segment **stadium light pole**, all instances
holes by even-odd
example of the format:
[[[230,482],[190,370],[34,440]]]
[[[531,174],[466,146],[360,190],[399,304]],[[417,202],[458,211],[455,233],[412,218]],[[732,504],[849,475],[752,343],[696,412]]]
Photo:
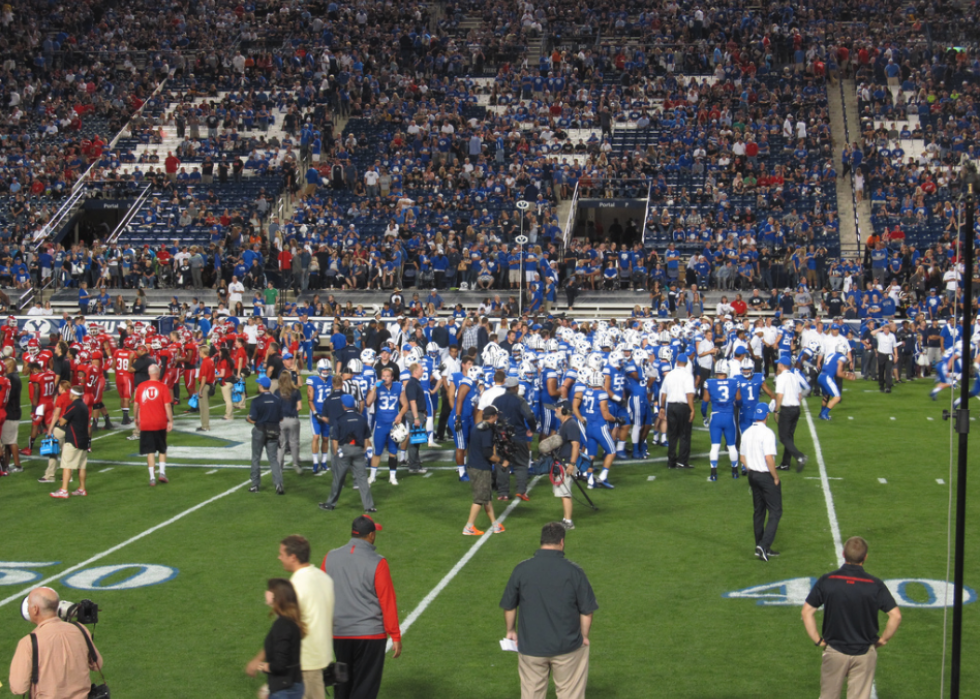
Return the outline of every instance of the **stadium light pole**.
[[[980,188],[980,178],[972,162],[966,162],[960,173],[965,217],[962,242],[962,257],[964,273],[962,326],[963,360],[966,371],[961,387],[960,407],[954,412],[955,428],[958,433],[958,457],[955,530],[953,623],[952,637],[950,695],[951,699],[960,699],[960,689],[964,571],[966,487],[968,446],[970,420],[969,413],[969,372],[972,365],[971,348],[971,335],[973,320],[973,292],[972,285],[974,257],[976,190]]]
[[[519,246],[519,277],[519,319],[523,314],[523,299],[524,273],[524,247],[528,242],[528,238],[523,234],[524,220],[525,212],[530,208],[531,204],[529,201],[522,199],[516,202],[516,207],[520,213],[520,234],[515,240]]]

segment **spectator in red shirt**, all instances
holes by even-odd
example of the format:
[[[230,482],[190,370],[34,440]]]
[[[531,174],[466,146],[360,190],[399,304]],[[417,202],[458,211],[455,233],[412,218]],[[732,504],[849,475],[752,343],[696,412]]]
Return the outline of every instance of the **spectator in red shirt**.
[[[173,153],[168,151],[168,155],[164,162],[165,170],[168,178],[171,182],[175,182],[177,173],[180,166],[181,162]]]
[[[165,473],[167,444],[167,433],[173,429],[172,395],[170,389],[160,379],[160,366],[155,364],[148,367],[149,380],[142,382],[136,392],[134,418],[139,433],[140,447],[140,454],[146,456],[150,477],[150,486],[155,486],[156,482],[169,483]],[[158,455],[159,461],[159,477],[155,473],[155,459]]]
[[[745,317],[747,310],[747,305],[739,292],[735,299],[731,304],[733,312],[736,317]]]
[[[196,431],[203,432],[210,431],[209,414],[209,403],[213,386],[216,381],[216,371],[214,362],[210,355],[210,348],[201,346],[200,351],[201,362],[198,372],[198,389],[199,408],[201,419],[201,425]]]

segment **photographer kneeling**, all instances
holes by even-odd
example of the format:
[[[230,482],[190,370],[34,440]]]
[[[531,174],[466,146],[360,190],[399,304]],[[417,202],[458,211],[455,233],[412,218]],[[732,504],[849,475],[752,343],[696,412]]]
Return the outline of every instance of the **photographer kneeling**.
[[[33,589],[27,599],[26,615],[37,627],[34,632],[19,641],[10,666],[10,689],[13,694],[66,699],[80,699],[88,697],[92,687],[90,671],[101,669],[104,660],[92,643],[88,630],[80,625],[63,621],[58,617],[59,595],[47,586]],[[36,684],[32,683],[32,672],[34,655],[32,636],[36,638],[38,674]],[[94,661],[90,657],[90,644],[93,651]]]
[[[501,533],[505,531],[502,524],[497,523],[492,504],[492,490],[491,486],[493,464],[502,461],[495,451],[494,440],[494,427],[498,418],[497,409],[491,405],[483,411],[483,420],[474,425],[470,433],[466,467],[473,493],[473,499],[468,520],[463,530],[463,535],[479,536],[485,534],[474,526],[476,518],[481,510],[485,510],[491,522],[493,533]]]

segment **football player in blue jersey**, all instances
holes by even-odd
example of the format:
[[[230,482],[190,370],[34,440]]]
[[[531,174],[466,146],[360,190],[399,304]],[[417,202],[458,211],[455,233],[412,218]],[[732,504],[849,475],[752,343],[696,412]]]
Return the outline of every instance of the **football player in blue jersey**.
[[[714,365],[715,378],[709,379],[705,382],[706,399],[710,403],[711,409],[709,428],[711,446],[709,459],[711,467],[709,481],[717,481],[717,469],[722,437],[724,437],[730,458],[732,478],[739,478],[738,459],[738,450],[736,446],[736,432],[734,414],[735,403],[741,398],[737,379],[729,377],[729,361],[720,360]]]
[[[586,455],[590,462],[588,485],[591,489],[597,484],[603,487],[614,488],[608,481],[608,473],[615,457],[615,443],[610,425],[614,423],[614,418],[609,408],[609,395],[603,387],[606,378],[601,371],[593,370],[588,380],[588,386],[580,393],[576,393],[573,405],[573,411],[580,424],[585,426]],[[603,468],[597,480],[594,476],[594,469],[592,465],[600,447],[604,450]]]
[[[629,394],[628,409],[630,413],[631,429],[632,455],[634,459],[645,458],[649,455],[646,439],[653,425],[653,414],[650,403],[649,388],[650,382],[645,373],[645,366],[647,362],[647,351],[639,349],[633,352],[626,376],[626,387]]]
[[[423,374],[422,385],[426,393],[426,408],[427,412],[426,425],[426,430],[428,434],[428,447],[439,447],[434,438],[434,420],[438,407],[438,370],[441,354],[439,346],[433,342],[429,342],[426,347],[426,355],[422,362],[423,368]]]
[[[300,317],[301,322],[300,326],[302,334],[301,350],[306,359],[307,371],[312,371],[313,367],[313,363],[314,345],[316,341],[317,333],[316,325],[309,321],[308,313],[303,312]]]
[[[624,354],[619,350],[613,350],[609,355],[605,367],[603,368],[604,388],[608,395],[610,411],[616,424],[612,429],[612,433],[615,440],[616,457],[624,460],[629,458],[625,451],[625,441],[630,431],[631,419],[626,404],[626,375],[622,368],[625,360]]]
[[[473,398],[479,394],[476,383],[482,373],[481,369],[474,364],[472,356],[467,356],[461,362],[461,370],[451,375],[446,385],[447,389],[447,396],[451,406],[448,424],[452,427],[453,437],[455,444],[455,457],[460,481],[470,481],[465,471],[465,457],[469,434],[473,424]]]
[[[941,359],[935,366],[936,374],[935,385],[930,394],[930,398],[935,401],[939,393],[945,388],[952,388],[958,379],[962,371],[962,361],[961,354],[962,342],[958,340],[955,344],[944,352]]]
[[[328,469],[329,441],[329,426],[321,422],[317,417],[322,412],[325,402],[330,395],[332,388],[331,375],[332,371],[330,360],[322,359],[317,362],[317,373],[307,377],[306,382],[312,436],[313,474],[325,473]]]
[[[751,359],[746,357],[741,362],[738,383],[740,398],[736,405],[738,409],[738,417],[739,437],[754,423],[754,409],[764,392],[771,399],[775,398],[773,391],[765,382],[764,373],[754,371],[754,363]],[[743,466],[742,475],[747,474]]]
[[[393,485],[398,485],[396,474],[397,464],[397,453],[401,446],[391,436],[392,428],[401,422],[409,407],[402,384],[394,382],[394,371],[389,366],[382,369],[381,380],[377,381],[367,396],[366,403],[375,406],[375,426],[371,437],[375,450],[370,469],[369,484],[374,484],[382,453],[388,450],[389,482]]]
[[[542,362],[543,366],[540,376],[540,400],[543,405],[555,405],[563,398],[559,381],[562,359],[557,352],[547,354]],[[541,432],[543,438],[547,437],[556,432],[560,424],[553,409],[542,408],[540,416]]]
[[[832,353],[826,358],[817,380],[823,394],[822,405],[819,418],[823,420],[831,420],[830,412],[840,400],[841,393],[837,383],[837,377],[850,380],[855,380],[855,374],[849,370],[850,361],[848,355],[850,348],[849,343],[841,337]]]

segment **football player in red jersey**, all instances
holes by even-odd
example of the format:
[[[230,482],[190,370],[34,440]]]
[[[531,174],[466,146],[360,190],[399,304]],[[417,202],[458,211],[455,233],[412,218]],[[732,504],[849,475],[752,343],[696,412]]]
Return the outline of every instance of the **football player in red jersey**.
[[[85,368],[85,377],[83,400],[90,409],[92,422],[91,431],[99,430],[98,419],[100,415],[104,418],[104,429],[113,429],[108,412],[103,401],[106,382],[103,370],[103,356],[101,352],[97,351],[92,353],[90,363]]]
[[[6,409],[11,389],[11,383],[4,372],[0,377],[0,430],[2,430],[3,423],[5,422],[7,413]],[[7,471],[8,457],[7,450],[3,449],[0,453],[0,476],[7,476]]]
[[[8,347],[14,348],[20,333],[18,329],[17,319],[12,315],[8,317],[7,321],[0,330],[0,348],[4,348]]]
[[[75,352],[73,360],[71,362],[71,380],[72,386],[85,386],[87,379],[87,369],[90,359],[90,354],[88,350],[80,349]]]
[[[189,334],[184,337],[181,360],[182,366],[183,381],[189,397],[193,395],[197,392],[197,365],[199,357],[198,345]]]
[[[30,402],[32,407],[32,426],[29,447],[21,450],[21,454],[28,456],[32,454],[33,445],[40,434],[48,432],[54,412],[54,403],[58,380],[54,372],[35,362],[29,365],[30,376],[28,385]]]
[[[254,366],[257,373],[263,374],[266,357],[269,347],[273,343],[275,338],[268,332],[264,323],[260,323],[258,329],[258,335],[256,348],[254,356]]]
[[[115,375],[116,388],[119,394],[123,417],[121,425],[127,426],[132,422],[129,416],[129,409],[134,387],[134,374],[129,371],[130,364],[135,360],[134,354],[130,349],[120,348],[113,351],[111,355],[111,362]]]

